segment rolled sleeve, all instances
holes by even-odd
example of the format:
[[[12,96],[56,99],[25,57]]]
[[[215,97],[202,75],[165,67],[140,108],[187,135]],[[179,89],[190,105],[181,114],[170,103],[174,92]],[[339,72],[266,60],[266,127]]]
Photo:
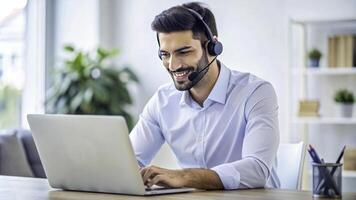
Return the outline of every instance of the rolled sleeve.
[[[218,175],[220,179],[224,186],[224,189],[236,189],[239,187],[240,181],[240,174],[239,172],[235,170],[234,166],[231,164],[224,164],[211,168],[211,170],[215,171]]]

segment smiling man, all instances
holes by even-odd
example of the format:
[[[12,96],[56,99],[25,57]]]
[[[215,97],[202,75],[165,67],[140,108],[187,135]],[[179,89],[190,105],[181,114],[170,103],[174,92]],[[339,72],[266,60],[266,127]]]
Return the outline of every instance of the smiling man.
[[[222,45],[219,41],[214,16],[210,10],[200,3],[189,3],[170,8],[157,15],[152,23],[152,28],[157,34],[157,40],[159,47],[159,57],[174,82],[161,86],[148,102],[130,136],[137,159],[142,168],[141,172],[144,183],[148,186],[157,185],[169,187],[189,187],[205,189],[230,189],[267,187],[265,188],[277,188],[280,184],[276,172],[276,154],[279,142],[278,117],[278,108],[276,95],[271,84],[253,75],[232,70],[227,67],[216,58],[222,53]],[[168,143],[175,155],[182,169],[178,170],[165,169],[155,166],[149,166],[149,164],[164,142]]]

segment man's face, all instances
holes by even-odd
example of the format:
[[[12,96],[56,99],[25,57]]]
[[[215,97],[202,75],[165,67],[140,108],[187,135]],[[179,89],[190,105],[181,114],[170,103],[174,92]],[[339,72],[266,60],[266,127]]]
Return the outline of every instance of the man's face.
[[[201,73],[191,82],[188,78],[189,74],[195,71],[198,72],[205,67],[208,63],[208,59],[205,50],[202,48],[200,39],[194,39],[192,31],[181,31],[179,32],[163,33],[159,33],[160,47],[160,51],[162,58],[163,64],[167,70],[170,74],[174,82],[176,89],[182,91],[191,89],[204,75],[205,71]]]

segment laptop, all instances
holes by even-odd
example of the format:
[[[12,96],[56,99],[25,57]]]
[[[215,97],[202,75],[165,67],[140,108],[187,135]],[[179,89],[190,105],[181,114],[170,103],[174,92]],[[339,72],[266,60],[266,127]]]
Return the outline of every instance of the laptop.
[[[67,115],[33,114],[27,116],[37,149],[50,185],[52,187],[67,190],[110,193],[138,195],[151,195],[194,191],[194,188],[166,188],[158,187],[146,188],[139,172],[139,166],[134,153],[130,140],[128,130],[125,119],[120,116]]]

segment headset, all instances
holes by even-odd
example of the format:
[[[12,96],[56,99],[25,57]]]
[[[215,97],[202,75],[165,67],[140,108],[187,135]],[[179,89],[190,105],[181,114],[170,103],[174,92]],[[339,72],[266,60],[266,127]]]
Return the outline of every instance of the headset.
[[[223,46],[221,42],[218,41],[213,38],[213,35],[211,30],[204,20],[202,16],[196,11],[190,8],[183,6],[183,8],[184,8],[192,14],[197,19],[202,23],[205,29],[205,32],[208,39],[207,44],[207,48],[208,54],[215,57],[221,54],[223,50]],[[158,55],[161,60],[162,60],[160,50],[158,50]],[[158,32],[156,35],[158,43],[159,43]]]

